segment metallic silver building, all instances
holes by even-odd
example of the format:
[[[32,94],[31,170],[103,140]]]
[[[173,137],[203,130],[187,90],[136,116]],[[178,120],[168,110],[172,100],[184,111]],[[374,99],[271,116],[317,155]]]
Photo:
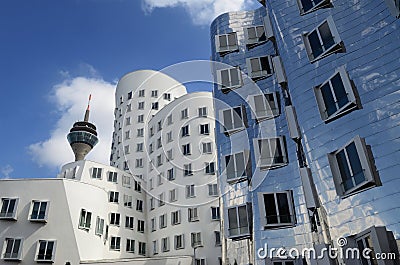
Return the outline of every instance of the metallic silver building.
[[[224,14],[215,19],[211,26],[212,58],[220,63],[212,69],[217,83],[214,87],[216,116],[218,123],[216,137],[219,160],[219,185],[223,196],[224,252],[223,257],[225,264],[399,264],[400,226],[400,178],[397,173],[400,168],[400,41],[399,1],[393,0],[358,0],[354,1],[336,0],[283,0],[279,1],[258,1],[265,6],[257,10]],[[323,254],[322,249],[337,248],[338,256]],[[351,256],[351,252],[358,252],[359,256]]]

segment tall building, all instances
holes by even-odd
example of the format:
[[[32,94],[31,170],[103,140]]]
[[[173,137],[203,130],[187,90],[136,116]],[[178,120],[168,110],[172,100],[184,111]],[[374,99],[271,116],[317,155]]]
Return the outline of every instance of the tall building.
[[[259,1],[265,6],[253,11],[233,12],[221,15],[212,22],[211,29],[212,59],[218,62],[213,71],[217,83],[214,88],[216,120],[223,125],[215,130],[219,164],[219,185],[222,196],[223,250],[224,264],[366,264],[398,264],[400,239],[399,190],[400,178],[396,172],[400,168],[399,117],[399,75],[400,41],[399,2],[394,0],[326,1],[297,0]],[[322,249],[329,247],[362,252],[369,247],[368,256],[357,259],[347,255],[331,258],[326,254],[320,259],[302,252],[310,247],[320,254]],[[381,253],[393,253],[385,259],[377,259]],[[278,248],[287,250],[279,253]]]
[[[63,166],[56,179],[34,179],[2,180],[0,184],[1,207],[0,216],[0,242],[2,248],[0,264],[24,264],[51,263],[63,265],[80,264],[103,264],[168,265],[178,264],[217,265],[221,260],[218,188],[216,182],[216,149],[214,141],[214,114],[212,96],[210,92],[186,93],[185,87],[165,74],[154,71],[137,71],[124,76],[118,84],[116,93],[115,128],[112,150],[111,166],[89,161],[83,159],[98,141],[95,125],[89,122],[89,105],[86,111],[84,121],[76,122],[67,137],[75,156],[76,161]]]

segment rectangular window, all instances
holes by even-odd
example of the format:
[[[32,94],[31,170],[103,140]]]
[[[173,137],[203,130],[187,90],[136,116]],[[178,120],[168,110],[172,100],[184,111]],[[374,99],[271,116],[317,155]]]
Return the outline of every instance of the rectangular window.
[[[220,246],[221,244],[221,235],[220,231],[214,231],[215,242],[215,246]]]
[[[143,168],[143,159],[139,158],[141,159],[136,159],[136,168]]]
[[[248,205],[239,205],[241,206],[237,206],[229,208],[228,209],[228,237],[231,238],[241,238],[250,236],[250,231],[249,220],[251,220],[252,219],[248,216],[249,212]]]
[[[231,52],[238,51],[239,48],[238,45],[236,32],[232,32],[232,33],[217,35],[215,37],[215,46],[218,53],[222,56],[226,54]]]
[[[173,189],[169,191],[169,196],[170,202],[173,202],[177,200],[177,189]]]
[[[182,151],[183,155],[188,156],[186,155],[191,155],[191,150],[189,142],[188,144],[182,145]]]
[[[170,101],[171,99],[171,94],[169,93],[164,93],[164,100],[166,100]]]
[[[158,121],[157,126],[157,131],[161,131],[162,129],[162,120],[160,121]]]
[[[166,227],[167,227],[167,214],[164,214],[160,216],[159,219],[159,223],[160,229],[162,229]]]
[[[137,200],[136,206],[136,210],[140,212],[143,212],[143,201],[141,200]]]
[[[187,119],[188,117],[188,109],[186,108],[187,109],[183,109],[181,112],[181,119]]]
[[[190,135],[189,132],[189,125],[185,125],[187,126],[183,126],[181,129],[181,137],[185,137]]]
[[[138,224],[137,229],[138,232],[144,233],[145,229],[145,221],[141,220],[138,220]]]
[[[134,190],[138,192],[141,192],[142,188],[141,187],[141,182],[135,180],[134,183]]]
[[[128,145],[124,146],[124,152],[125,154],[129,154],[130,152],[130,147],[131,146]]]
[[[159,106],[158,102],[154,102],[150,105],[153,107],[150,107],[154,110],[158,110]]]
[[[125,223],[125,228],[133,230],[134,228],[134,217],[128,216],[126,216]]]
[[[132,106],[133,105],[129,104],[127,106],[127,112],[130,112],[132,110]]]
[[[110,244],[110,250],[119,251],[120,251],[120,243],[121,239],[120,237],[112,236],[111,235]]]
[[[211,207],[211,219],[214,220],[220,220],[220,207]]]
[[[223,171],[226,175],[227,181],[230,183],[242,181],[247,180],[250,176],[251,169],[251,165],[249,155],[249,153],[246,149],[245,151],[233,154],[227,155],[223,158],[225,168]]]
[[[151,229],[152,233],[154,231],[156,231],[156,218],[152,218],[151,221]]]
[[[156,209],[155,208],[155,200],[152,196],[149,201],[150,206],[150,210]]]
[[[239,67],[233,67],[229,68],[220,70],[217,70],[217,83],[222,91],[222,92],[226,93],[233,89],[241,87],[243,84],[241,71]]]
[[[184,234],[180,234],[182,235],[175,235],[174,240],[175,249],[177,250],[179,249],[183,249],[184,247]]]
[[[149,152],[150,154],[154,152],[153,144],[152,142],[149,146]]]
[[[130,117],[126,117],[125,121],[125,125],[131,125],[131,118]]]
[[[21,260],[23,240],[18,238],[6,238],[4,243],[3,252],[3,259],[6,260]]]
[[[151,97],[153,97],[157,98],[158,96],[158,91],[156,90],[152,90],[151,93]]]
[[[264,26],[262,25],[256,25],[258,26],[253,26],[245,28],[245,32],[246,44],[248,48],[252,48],[253,47],[261,44],[267,41],[266,35],[265,33]]]
[[[77,226],[81,229],[89,230],[91,226],[91,219],[92,213],[84,209],[81,209],[80,219],[79,222],[79,226]]]
[[[180,210],[178,210],[171,213],[171,224],[174,225],[180,224],[181,220],[181,214]]]
[[[92,178],[97,179],[101,179],[102,177],[102,168],[93,168],[92,171]]]
[[[184,164],[184,176],[189,176],[193,175],[192,166],[192,164]]]
[[[202,246],[202,244],[201,233],[199,232],[192,232],[191,235],[191,246],[193,247],[197,247]]]
[[[283,191],[285,192],[265,193],[259,193],[258,197],[260,208],[260,213],[264,217],[260,219],[265,229],[274,228],[279,227],[292,226],[296,223],[295,213],[293,204],[292,193],[291,191]]]
[[[172,132],[173,131],[171,131],[167,133],[167,142],[172,142],[173,141]]]
[[[206,259],[204,258],[196,258],[194,264],[195,265],[206,265]]]
[[[257,165],[261,170],[265,170],[278,168],[284,166],[288,164],[288,160],[286,148],[286,142],[284,136],[279,136],[278,138],[274,138],[254,139],[255,152],[255,156],[257,160]]]
[[[166,238],[162,238],[161,241],[161,246],[162,252],[168,252],[170,250],[169,241],[169,237],[164,237]]]
[[[154,255],[158,254],[158,242],[159,241],[156,240],[152,241],[153,245],[153,253]]]
[[[326,124],[360,107],[356,96],[356,89],[353,85],[344,67],[339,67],[335,72],[328,80],[314,88],[314,91],[316,98],[321,118]]]
[[[126,195],[125,193],[124,198],[124,207],[131,208],[132,208],[132,202],[133,204],[132,196],[130,195]]]
[[[159,194],[158,199],[159,203],[159,207],[163,206],[164,204],[165,206],[165,195],[166,194],[163,193]]]
[[[208,174],[212,175],[215,174],[215,162],[207,162],[205,165],[205,173]]]
[[[329,0],[297,0],[300,10],[300,14],[302,15],[313,12],[314,11],[318,9],[331,6],[331,1]]]
[[[1,206],[0,219],[16,219],[17,214],[18,198],[2,198],[1,201]]]
[[[195,197],[195,185],[193,184],[189,185],[186,185],[186,198],[190,198]]]
[[[255,119],[258,123],[268,119],[274,118],[280,115],[280,100],[278,92],[269,93],[254,95],[249,96],[247,100],[252,110],[251,114],[253,119]]]
[[[139,110],[143,110],[144,108],[144,106],[145,102],[138,102],[138,108]]]
[[[220,111],[220,117],[222,117],[223,125],[223,132],[228,136],[234,133],[244,130],[247,126],[247,117],[246,110],[244,105],[240,106],[238,106],[233,108],[227,109]]]
[[[337,194],[341,197],[352,195],[362,190],[376,186],[380,186],[381,184],[379,177],[375,169],[375,165],[373,163],[373,157],[369,146],[367,146],[364,139],[359,136],[357,136],[340,149],[328,154],[329,163],[330,165]]]
[[[211,196],[218,196],[218,185],[216,184],[208,184],[208,195]]]
[[[273,73],[272,61],[271,56],[261,56],[263,57],[247,58],[246,60],[248,71],[248,75],[255,81],[271,76]]]
[[[129,176],[123,176],[122,182],[122,186],[125,187],[130,188],[131,186],[131,177]]]
[[[167,125],[171,125],[173,122],[173,117],[171,113],[167,118]]]
[[[139,90],[138,95],[140,97],[145,97],[145,90]]]
[[[143,152],[143,143],[137,143],[136,150],[136,152]]]
[[[158,167],[162,165],[163,163],[162,155],[160,155],[162,154],[158,155],[156,159],[157,159],[157,165],[156,163],[157,167]]]
[[[47,219],[47,215],[49,202],[45,201],[32,201],[31,210],[31,214],[29,219],[32,221],[46,221]]]
[[[162,140],[160,136],[157,140],[157,149],[158,149],[162,147]]]
[[[130,139],[130,130],[129,130],[125,132],[125,138],[126,140]]]
[[[173,160],[173,150],[171,149],[167,151],[167,159],[168,161]]]
[[[137,122],[139,123],[143,123],[144,121],[144,115],[138,115],[137,118]]]
[[[132,94],[134,93],[130,92],[128,94],[128,100],[131,99],[132,99]]]
[[[207,107],[200,107],[202,108],[198,108],[198,116],[201,117],[207,117]]]
[[[208,124],[201,124],[200,127],[200,134],[203,135],[209,135],[210,133],[210,125]]]
[[[146,254],[146,243],[144,242],[139,242],[139,255],[141,255],[145,256]]]
[[[120,213],[110,213],[110,225],[120,226]]]
[[[199,221],[198,210],[197,208],[188,208],[188,221],[191,222]]]
[[[210,142],[206,142],[208,143],[202,143],[202,153],[205,154],[211,154],[212,152],[212,143]]]
[[[344,51],[344,47],[337,30],[334,24],[332,16],[330,16],[313,30],[303,35],[306,49],[310,62],[312,63],[329,55],[335,53],[342,52]]]
[[[50,240],[39,240],[38,242],[36,258],[35,261],[42,262],[54,262],[55,253],[56,247],[56,241]]]
[[[129,163],[128,165],[129,162],[128,161],[124,161],[123,164],[123,169],[125,170],[129,170]]]
[[[108,172],[108,181],[110,182],[117,183],[118,177],[118,176],[117,172],[110,172],[112,171]]]
[[[164,179],[163,174],[161,171],[159,175],[158,173],[157,179],[158,181],[157,180],[158,184],[157,182],[158,186],[163,184],[163,177]]]
[[[170,168],[172,169],[168,169],[167,172],[167,178],[170,182],[171,181],[175,179],[174,168]]]
[[[103,235],[104,231],[105,220],[101,218],[98,215],[96,219],[96,224],[95,233],[96,235],[101,236]]]
[[[137,130],[137,137],[143,137],[144,135],[144,129],[142,128],[138,129]]]
[[[135,251],[135,240],[131,239],[127,239],[126,244],[126,252],[130,253],[134,253]]]
[[[114,191],[110,191],[109,194],[109,202],[114,203],[118,203],[119,201],[119,192]]]

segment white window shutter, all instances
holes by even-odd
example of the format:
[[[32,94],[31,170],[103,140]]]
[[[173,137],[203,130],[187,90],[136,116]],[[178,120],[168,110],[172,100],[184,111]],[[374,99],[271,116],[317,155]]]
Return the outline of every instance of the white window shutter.
[[[314,209],[318,207],[319,207],[318,196],[314,184],[313,186],[312,176],[310,168],[304,167],[305,168],[300,168],[300,173],[302,184],[304,194],[306,203],[306,207],[309,209]]]
[[[268,15],[264,17],[264,26],[266,38],[271,40],[272,39],[274,38],[274,35],[271,21],[269,15]]]
[[[285,107],[286,120],[287,120],[288,127],[290,138],[295,139],[300,139],[301,137],[300,130],[298,125],[297,118],[294,106],[290,105]]]
[[[288,83],[287,82],[286,74],[280,57],[281,56],[276,56],[272,58],[272,60],[276,76],[277,82],[280,84]]]

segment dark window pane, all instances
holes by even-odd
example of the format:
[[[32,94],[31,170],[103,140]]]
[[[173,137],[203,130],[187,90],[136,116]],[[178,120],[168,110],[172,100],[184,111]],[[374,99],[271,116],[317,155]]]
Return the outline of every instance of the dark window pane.
[[[239,224],[240,230],[240,234],[248,233],[249,232],[248,227],[247,208],[246,206],[241,206],[239,207],[238,208]]]
[[[236,212],[236,208],[230,208],[232,209],[228,209],[229,226],[229,228],[230,230],[238,228],[238,222]]]
[[[349,102],[345,88],[340,75],[338,72],[331,80],[332,86],[335,92],[335,94],[338,106],[341,108]]]
[[[337,161],[341,177],[343,182],[344,188],[346,191],[353,187],[354,185],[352,181],[352,180],[349,168],[347,162],[344,150],[341,150],[336,156]]]
[[[227,39],[225,35],[221,35],[223,36],[219,36],[219,43],[221,48],[226,48],[228,46]]]
[[[322,40],[325,50],[325,51],[332,47],[335,43],[334,39],[332,35],[329,27],[328,22],[324,22],[319,28],[319,30]]]
[[[274,159],[274,163],[282,163],[284,162],[282,150],[281,144],[279,140],[279,138],[272,138],[274,139],[270,139],[271,148],[273,155]]]
[[[44,219],[45,217],[46,210],[47,204],[47,202],[42,202],[40,206],[39,214],[38,218],[40,219]]]
[[[234,126],[232,127],[237,128],[239,128],[243,126],[242,115],[241,110],[243,109],[240,107],[235,107],[233,110],[233,114]]]
[[[256,72],[261,71],[260,65],[259,63],[259,59],[257,58],[252,58],[254,59],[250,59],[250,61],[252,72]]]
[[[313,4],[312,4],[311,0],[301,0],[301,1],[303,8],[304,12],[306,12],[312,8],[313,8]]]
[[[230,159],[233,157],[230,155],[226,156],[225,155],[225,159],[226,171],[227,177],[228,179],[235,178],[235,170],[234,159]]]
[[[248,35],[249,39],[253,39],[257,37],[256,33],[256,29],[253,27],[249,28],[248,29]]]
[[[223,118],[225,130],[228,131],[232,129],[233,129],[233,121],[231,115],[231,110],[224,110],[223,113]]]
[[[236,34],[234,33],[232,33],[228,35],[228,45],[231,46],[236,45]]]
[[[356,143],[351,143],[346,149],[350,163],[351,168],[352,170],[355,183],[357,185],[365,181],[365,177],[357,151],[355,144]]]
[[[267,71],[269,75],[270,73],[271,75],[271,71],[272,72],[269,64],[268,57],[262,57],[260,58],[261,62],[261,66],[262,70]]]
[[[333,96],[328,82],[324,85],[320,87],[323,99],[327,114],[329,116],[336,112],[337,110]]]
[[[315,58],[322,54],[323,52],[323,51],[318,35],[316,31],[314,30],[313,32],[308,35],[308,39],[310,44],[313,56]]]
[[[246,176],[245,168],[244,155],[243,153],[239,153],[235,155],[236,171],[237,169],[236,176],[239,177]]]
[[[228,87],[232,86],[230,84],[229,74],[228,70],[224,70],[222,71],[221,72],[221,77],[222,87]]]
[[[237,68],[232,68],[234,69],[230,69],[231,85],[232,86],[239,86],[240,84],[240,80],[239,76],[240,72]]]
[[[264,204],[266,216],[267,224],[274,224],[278,223],[278,221],[276,209],[274,194],[264,194],[263,196],[264,200]]]
[[[277,193],[277,198],[279,214],[280,223],[290,223],[291,221],[290,211],[289,206],[288,198],[286,193]]]

